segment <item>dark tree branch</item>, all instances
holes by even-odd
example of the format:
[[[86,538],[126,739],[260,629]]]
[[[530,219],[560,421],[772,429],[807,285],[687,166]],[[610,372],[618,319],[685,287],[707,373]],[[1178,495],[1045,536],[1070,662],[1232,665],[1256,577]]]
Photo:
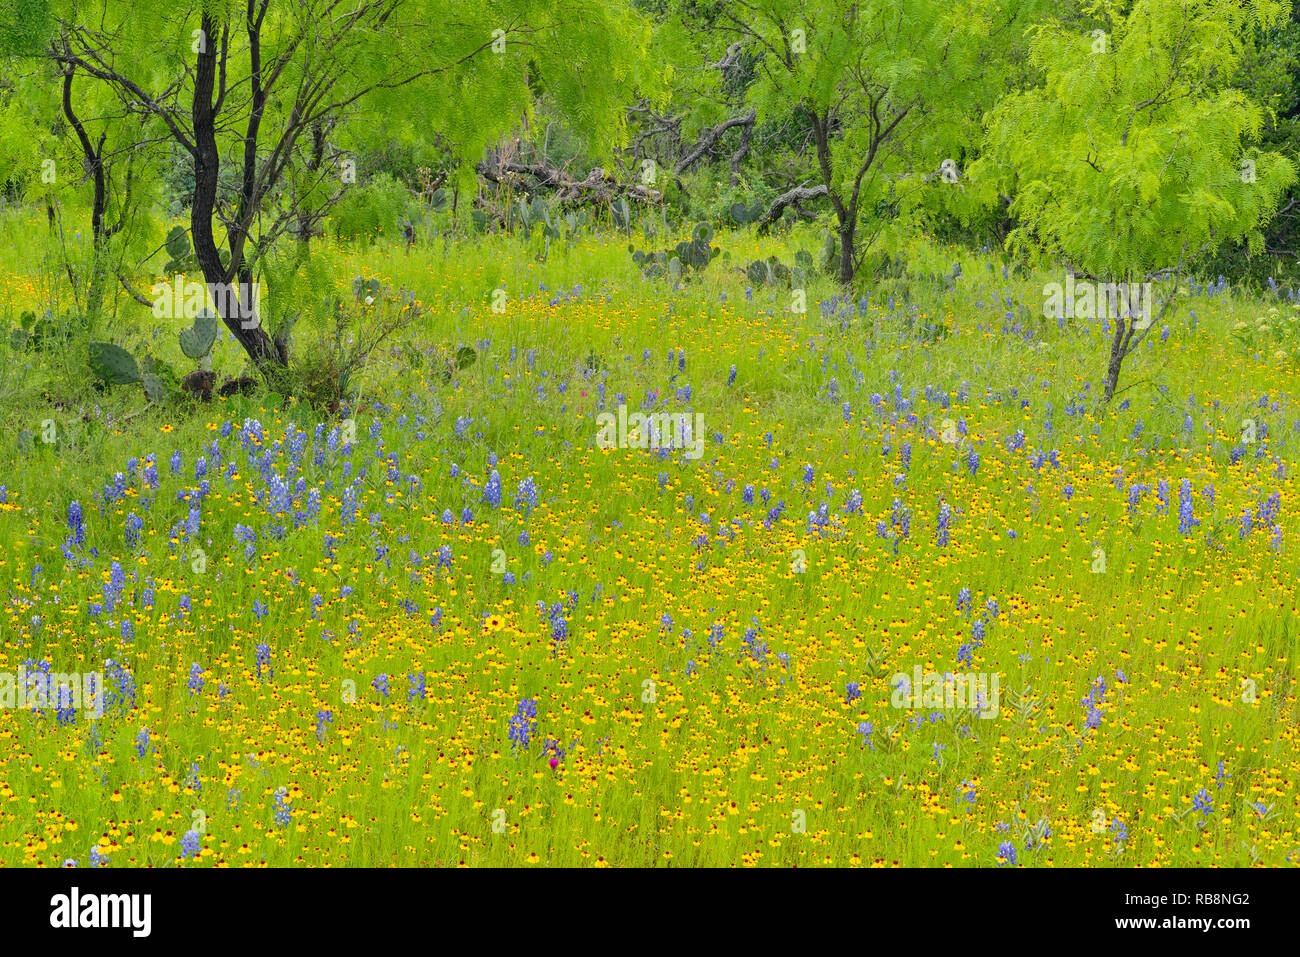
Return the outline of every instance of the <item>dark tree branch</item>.
[[[674,175],[679,176],[712,150],[721,137],[728,130],[736,127],[753,128],[756,118],[756,111],[752,108],[746,113],[729,119],[717,125],[703,130],[696,144],[679,159],[674,168]]]
[[[828,195],[830,189],[824,184],[813,187],[798,186],[778,196],[772,203],[757,224],[757,230],[759,234],[765,234],[789,206]]]

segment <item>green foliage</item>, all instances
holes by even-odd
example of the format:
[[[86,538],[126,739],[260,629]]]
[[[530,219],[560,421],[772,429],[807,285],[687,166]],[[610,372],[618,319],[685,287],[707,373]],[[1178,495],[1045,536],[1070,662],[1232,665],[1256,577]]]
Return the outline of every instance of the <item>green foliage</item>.
[[[400,224],[416,214],[414,199],[404,185],[387,173],[379,173],[365,184],[347,191],[332,212],[332,222],[336,236],[343,240],[372,242],[381,235],[394,236],[400,234]]]
[[[1272,357],[1285,356],[1292,376],[1300,371],[1300,304],[1292,302],[1281,306],[1271,306],[1232,324],[1229,330],[1230,334],[1243,348],[1247,353],[1260,354]]]
[[[621,196],[617,201],[610,204],[610,213],[613,223],[618,227],[626,232],[630,232],[632,217],[632,212],[625,196]]]
[[[1255,249],[1261,241],[1259,226],[1276,209],[1281,192],[1295,180],[1295,166],[1284,156],[1255,149],[1263,124],[1262,109],[1229,83],[1255,29],[1274,22],[1282,9],[1277,3],[1195,0],[1184,4],[1141,3],[1128,12],[1116,5],[1098,4],[1096,33],[1079,33],[1049,22],[1033,30],[1032,61],[1041,74],[1041,85],[1004,97],[990,117],[987,154],[973,169],[989,202],[1001,193],[1015,195],[1010,209],[1018,221],[1007,242],[1014,251],[1043,251],[1092,275],[1129,281],[1194,261],[1228,240],[1243,238]]]
[[[716,180],[706,172],[693,179],[690,184],[690,212],[701,218],[742,227],[756,222],[764,213],[778,193],[776,189],[760,182],[754,183],[743,179],[733,186]]]
[[[810,170],[827,189],[842,241],[853,253],[871,244],[898,209],[918,202],[922,192],[962,185],[936,175],[945,161],[959,168],[965,150],[978,139],[980,114],[1003,92],[1005,80],[1012,71],[1020,26],[1029,23],[1038,6],[1035,0],[911,0],[904,16],[892,0],[757,0],[730,14],[739,36],[764,52],[750,95],[761,119],[777,119],[801,112],[808,120],[815,157]],[[841,263],[841,281],[852,280],[851,259]]]
[[[364,125],[355,130],[346,125],[339,130],[335,139],[341,145],[346,145],[347,151],[361,175],[366,181],[382,176],[410,187],[416,185],[421,167],[438,169],[442,164],[445,154],[429,138],[422,124],[412,118],[386,124],[383,135],[376,136]]]
[[[359,392],[359,381],[377,348],[392,335],[424,317],[423,308],[410,290],[400,289],[394,292],[374,277],[356,276],[350,284],[352,296],[345,300],[331,295],[319,296],[307,311],[306,324],[315,335],[306,337],[294,353],[295,361],[276,388],[286,394],[296,396],[319,410],[335,413],[344,401],[354,400]],[[320,259],[313,257],[302,270],[309,276],[318,273]]]
[[[307,243],[296,243],[287,250],[278,250],[262,259],[260,263],[265,281],[266,293],[260,304],[262,321],[275,341],[290,344],[295,326],[305,318],[311,318],[321,298],[320,290],[329,288],[334,281],[330,263]]]
[[[367,278],[358,276],[353,279],[351,286],[354,296],[358,302],[372,301],[382,294],[382,286],[378,279],[371,277]]]
[[[336,351],[326,348],[313,347],[299,352],[286,380],[285,390],[304,401],[318,411],[332,413],[337,411],[342,401],[351,395],[351,380],[340,364]]]
[[[757,221],[765,211],[764,205],[757,201],[749,205],[742,202],[734,203],[728,208],[732,219],[738,226],[745,226]]]
[[[807,280],[809,270],[813,267],[813,256],[805,250],[797,250],[794,255],[795,266],[787,266],[774,255],[765,259],[753,260],[741,269],[750,283],[758,287],[769,285],[781,285],[791,289],[804,286]]]
[[[561,235],[558,225],[561,221],[551,205],[540,196],[535,196],[529,201],[521,199],[509,207],[505,220],[505,227],[508,232],[521,231],[527,235],[538,229],[547,239],[559,239]],[[575,216],[573,229],[576,230],[577,221]]]
[[[590,218],[587,209],[581,209],[576,211],[571,211],[565,214],[564,219],[567,228],[566,239],[573,241],[577,239],[588,225]]]
[[[194,258],[188,232],[183,226],[175,226],[168,232],[165,244],[165,249],[171,258],[164,266],[163,270],[165,274],[173,274],[186,272],[197,268],[197,263]]]
[[[154,158],[158,181],[157,192],[165,210],[173,217],[180,217],[188,212],[192,204],[195,182],[192,156],[177,144],[173,144],[163,154]],[[228,206],[236,205],[240,185],[238,169],[233,163],[222,164],[218,177],[218,200]],[[83,81],[83,86],[90,86]]]
[[[710,245],[714,235],[711,224],[702,221],[694,227],[691,239],[680,242],[671,250],[652,252],[640,250],[632,245],[628,246],[629,253],[647,278],[656,279],[666,275],[676,280],[684,277],[688,271],[699,272],[706,268],[721,252],[720,248]]]
[[[48,0],[0,0],[0,56],[35,57],[41,55],[50,23],[50,5]]]
[[[472,366],[477,360],[477,352],[472,346],[462,345],[450,352],[444,351],[440,357],[442,364],[441,378],[445,382],[450,382],[459,372]]]
[[[170,396],[170,391],[164,382],[157,374],[150,372],[143,372],[141,378],[142,389],[150,401],[157,403],[164,402]]]
[[[1300,162],[1300,18],[1300,8],[1292,7],[1291,19],[1258,32],[1258,42],[1244,50],[1234,85],[1264,109],[1264,124],[1258,145],[1261,150],[1280,153],[1295,163]],[[1211,279],[1221,275],[1248,278],[1261,287],[1271,279],[1278,284],[1291,285],[1300,281],[1300,218],[1291,204],[1297,199],[1297,189],[1294,184],[1280,199],[1279,213],[1263,227],[1263,252],[1252,252],[1247,241],[1226,241],[1196,272]]]
[[[19,325],[9,330],[9,339],[10,347],[19,352],[26,350],[37,352],[64,347],[72,339],[75,325],[75,317],[70,315],[57,317],[48,311],[39,318],[30,310],[26,310],[20,316]]]
[[[180,381],[171,365],[156,356],[146,355],[141,361],[141,384],[144,392],[150,401],[157,403],[165,402],[173,398],[179,393]]]
[[[51,184],[41,183],[43,155],[52,137],[42,127],[54,114],[57,108],[52,91],[36,83],[19,83],[10,86],[0,85],[0,184],[7,199],[17,201],[40,190],[48,191]]]
[[[792,268],[785,265],[775,256],[771,256],[766,260],[751,261],[744,269],[747,279],[756,286],[773,285],[783,285],[789,287],[799,287],[805,282],[807,269],[811,264],[811,256],[803,250],[796,254],[796,265]]]

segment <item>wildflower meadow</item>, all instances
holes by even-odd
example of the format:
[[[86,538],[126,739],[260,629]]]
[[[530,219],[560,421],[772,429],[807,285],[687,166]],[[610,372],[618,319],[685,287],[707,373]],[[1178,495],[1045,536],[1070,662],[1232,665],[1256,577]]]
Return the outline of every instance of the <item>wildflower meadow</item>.
[[[1296,71],[1293,14],[1275,3],[1019,4],[676,3],[363,0],[351,18],[329,19],[319,4],[52,4],[36,27],[0,31],[0,186],[0,865],[43,868],[436,867],[1290,867],[1300,863],[1297,653],[1300,281],[1287,216],[1296,171],[1276,75]],[[447,23],[448,37],[426,62],[389,34]]]

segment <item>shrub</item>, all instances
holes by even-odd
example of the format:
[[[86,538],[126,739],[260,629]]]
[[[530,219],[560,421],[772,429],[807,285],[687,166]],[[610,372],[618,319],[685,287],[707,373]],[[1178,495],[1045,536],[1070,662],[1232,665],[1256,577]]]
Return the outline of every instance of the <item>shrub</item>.
[[[373,241],[378,235],[397,236],[400,232],[400,224],[414,214],[415,200],[405,186],[386,173],[379,173],[364,184],[349,189],[334,209],[331,217],[335,233],[340,239]]]

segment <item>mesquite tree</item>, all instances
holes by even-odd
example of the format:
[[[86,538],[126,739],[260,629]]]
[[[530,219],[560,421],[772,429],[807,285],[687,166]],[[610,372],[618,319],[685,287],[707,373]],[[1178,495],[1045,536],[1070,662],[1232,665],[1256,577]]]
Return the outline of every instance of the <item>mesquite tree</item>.
[[[1004,80],[1016,70],[1016,53],[1024,28],[1039,5],[1031,0],[791,0],[755,0],[743,3],[722,3],[719,23],[724,35],[741,41],[759,57],[752,96],[761,117],[801,111],[810,123],[815,151],[815,176],[834,210],[839,238],[839,280],[851,283],[872,240],[885,221],[884,211],[904,194],[934,186],[958,186],[964,151],[979,140],[979,116],[1004,90]]]
[[[1032,61],[1041,76],[1039,86],[1006,97],[990,115],[986,154],[973,171],[990,192],[1013,196],[1010,210],[1019,223],[1007,239],[1011,247],[1045,253],[1085,280],[1128,286],[1171,280],[1160,314],[1169,309],[1180,273],[1226,241],[1246,238],[1255,248],[1263,241],[1258,228],[1267,222],[1296,172],[1286,157],[1253,149],[1264,121],[1261,108],[1232,86],[1239,63],[1258,30],[1285,16],[1287,7],[1272,0],[1149,0],[1130,5],[1104,3],[1095,8],[1093,26],[1045,24],[1033,30]],[[1160,320],[1135,314],[1108,317],[1115,323],[1104,377],[1103,402],[1114,396],[1124,359],[1135,351]]]
[[[144,232],[136,200],[154,187],[148,153],[151,139],[155,141],[159,130],[136,119],[129,123],[118,100],[55,53],[67,50],[67,37],[55,29],[46,3],[30,4],[31,19],[23,22],[22,43],[14,42],[11,30],[0,21],[0,68],[7,74],[0,88],[0,180],[45,198],[51,228],[57,232],[71,292],[86,333],[93,329],[100,318],[114,273],[137,300],[149,303],[131,288],[120,263],[128,251],[136,251]],[[65,205],[89,207],[89,249],[70,245],[63,215]]]
[[[389,121],[413,119],[462,157],[475,157],[494,138],[529,114],[541,90],[598,143],[617,142],[625,134],[622,104],[638,84],[650,84],[654,75],[645,58],[650,33],[644,20],[627,5],[609,0],[204,0],[188,6],[165,0],[66,4],[55,11],[60,42],[49,51],[54,63],[110,88],[128,113],[160,123],[194,173],[189,227],[194,253],[222,320],[264,376],[275,378],[288,362],[287,338],[263,327],[254,296],[260,262],[280,238],[301,229],[300,200],[316,191],[303,183],[313,175],[348,183],[348,171],[319,162],[321,133],[342,124],[371,125],[378,135]],[[220,188],[225,170],[234,170],[234,192]]]

